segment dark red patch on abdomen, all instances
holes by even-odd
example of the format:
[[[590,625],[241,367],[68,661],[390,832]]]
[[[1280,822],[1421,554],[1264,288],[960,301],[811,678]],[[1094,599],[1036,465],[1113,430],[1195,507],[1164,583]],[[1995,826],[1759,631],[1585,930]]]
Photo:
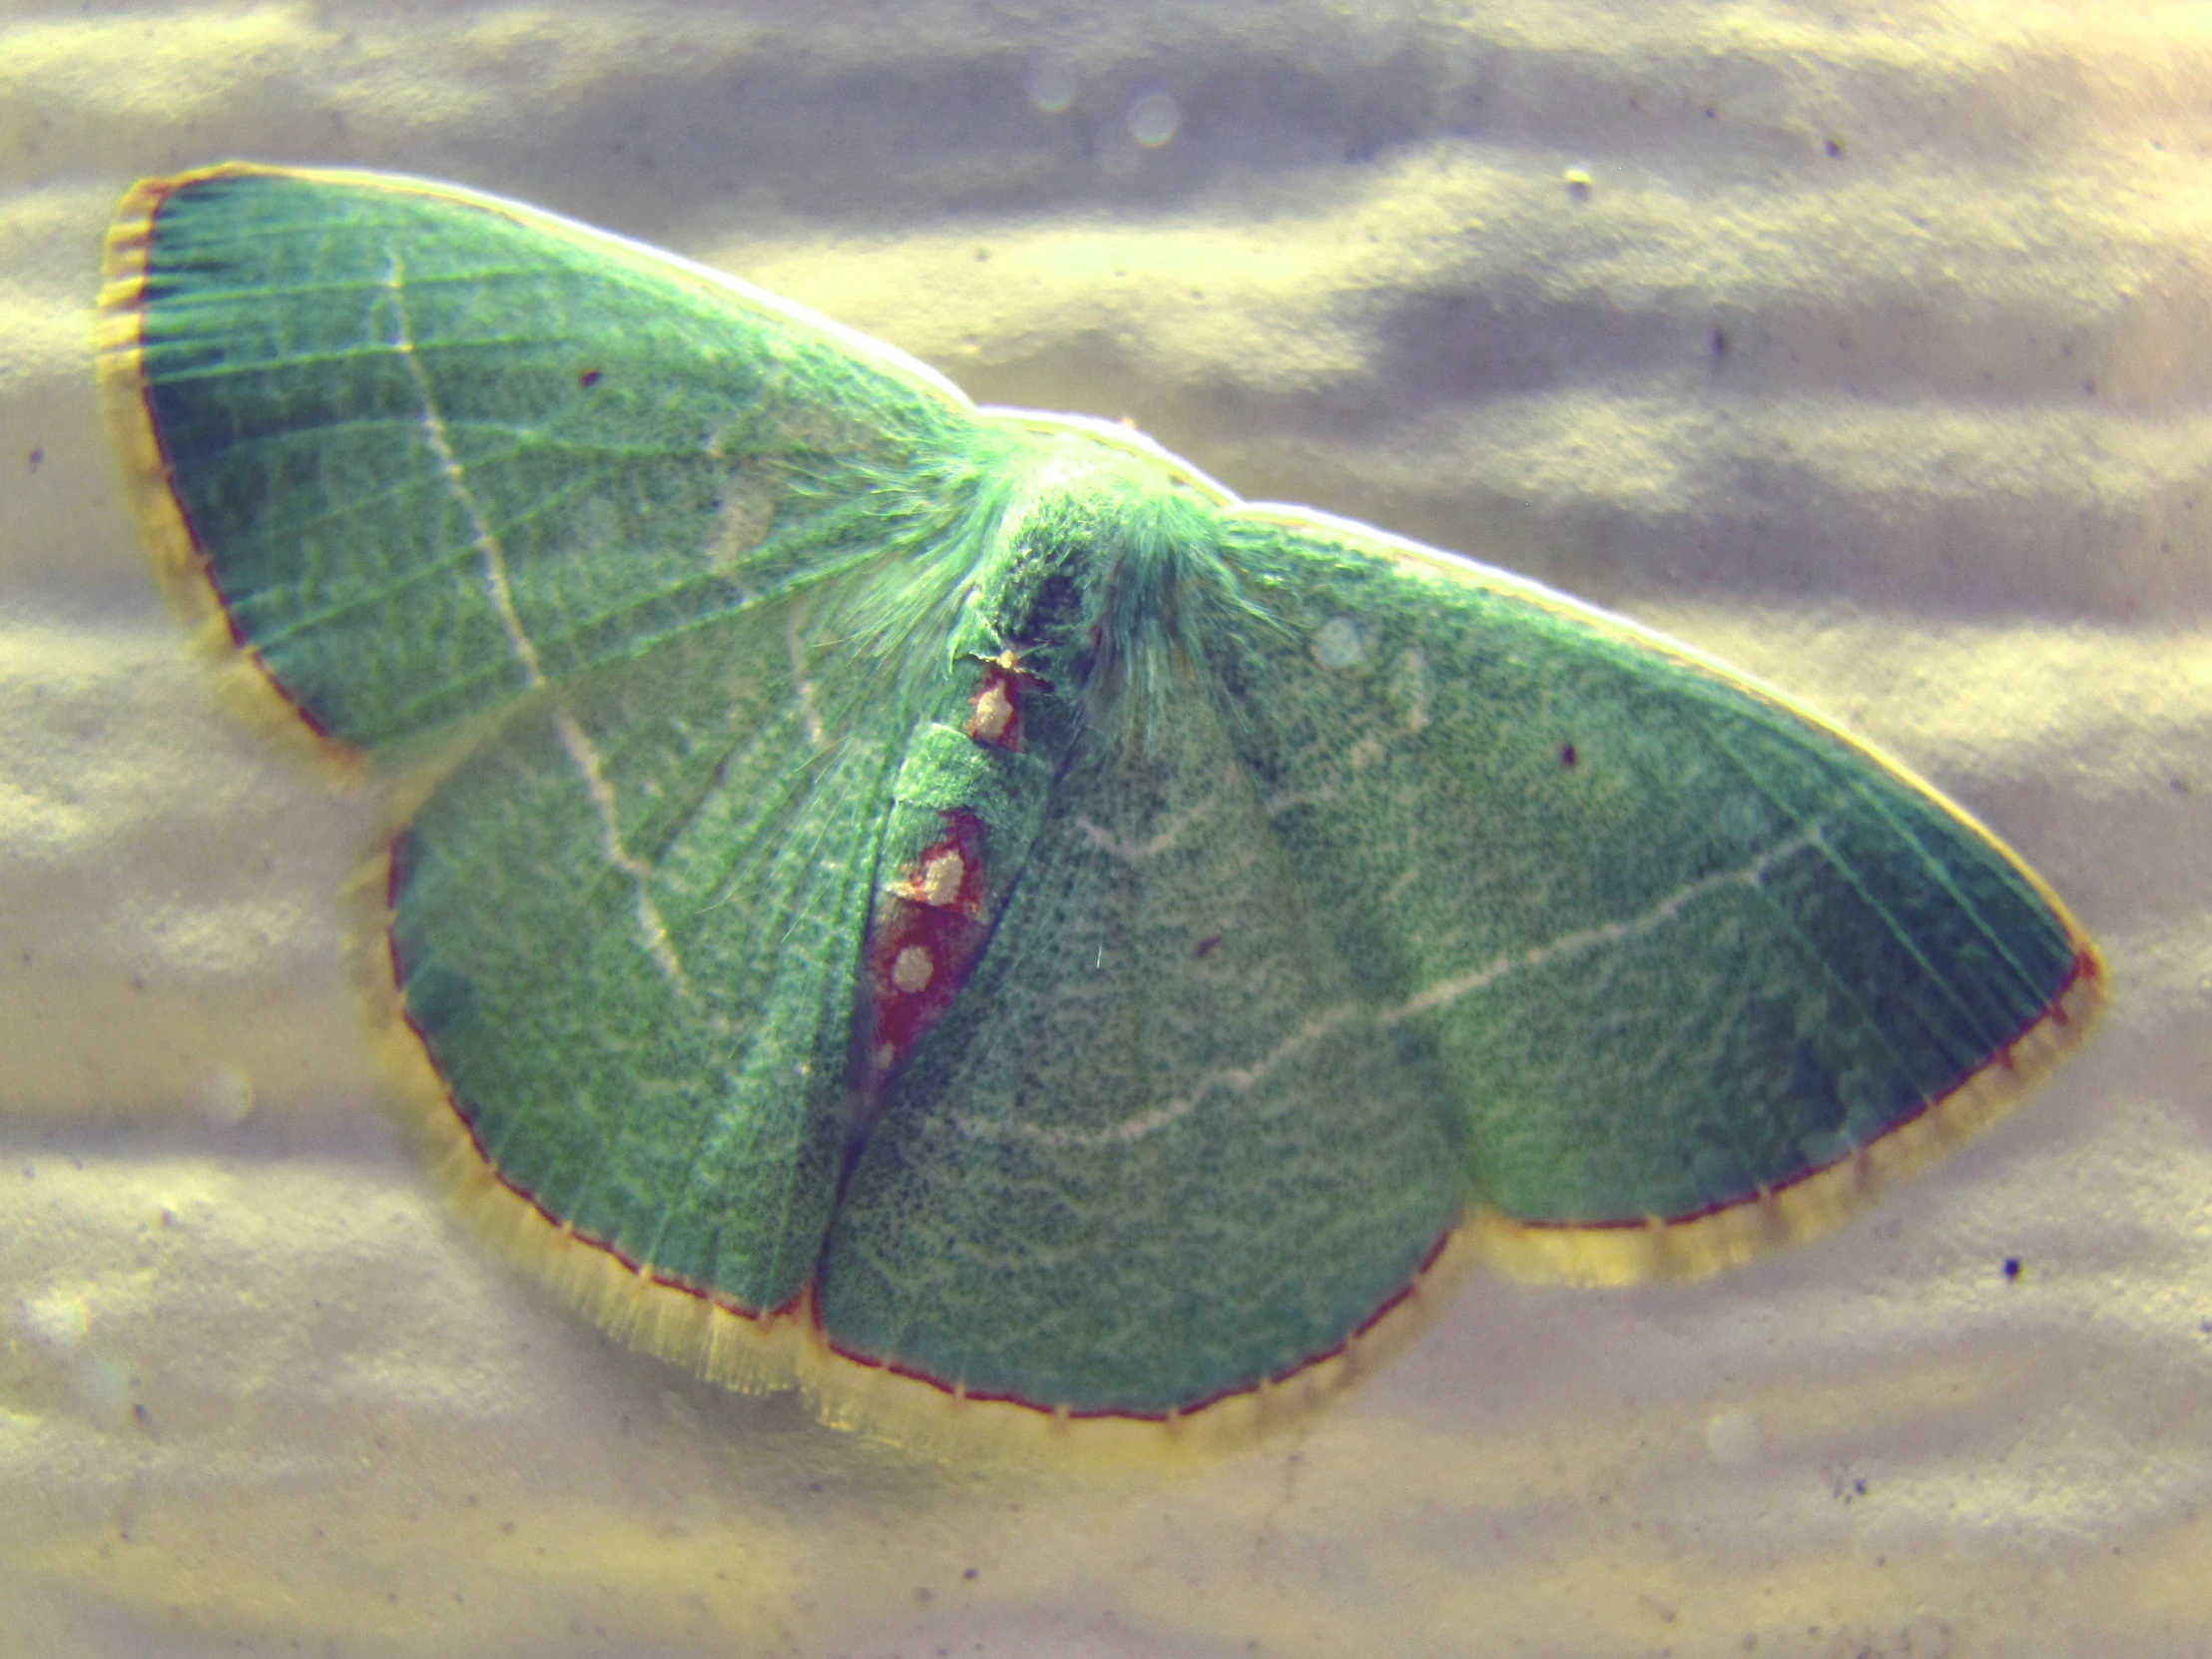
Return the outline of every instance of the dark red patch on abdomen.
[[[878,894],[863,953],[866,996],[855,1059],[861,1100],[872,1105],[887,1079],[960,991],[987,941],[984,865],[985,825],[974,814],[960,810],[944,813],[945,832]]]
[[[1027,683],[1036,677],[1021,668],[1011,650],[986,665],[983,679],[972,701],[973,714],[965,730],[968,737],[975,742],[1017,753],[1024,749],[1020,707]]]

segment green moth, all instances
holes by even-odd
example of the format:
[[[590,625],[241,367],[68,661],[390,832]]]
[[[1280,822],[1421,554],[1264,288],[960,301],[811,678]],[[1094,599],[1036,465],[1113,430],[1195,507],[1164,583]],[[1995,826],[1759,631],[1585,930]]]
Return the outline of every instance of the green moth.
[[[398,821],[364,880],[363,971],[417,1120],[465,1205],[614,1331],[739,1386],[803,1385],[826,1416],[919,1437],[945,1419],[1142,1435],[1264,1420],[1330,1391],[1405,1327],[1452,1263],[1593,1283],[1705,1272],[1815,1230],[1995,1117],[2089,1029],[2103,993],[2099,957],[2047,887],[1984,830],[1893,763],[1718,663],[1527,582],[1319,512],[1247,503],[1135,433],[1099,420],[980,408],[922,364],[718,273],[515,204],[405,179],[232,165],[136,186],[111,230],[100,356],[111,416],[155,556],[243,687],[334,762],[390,780]]]

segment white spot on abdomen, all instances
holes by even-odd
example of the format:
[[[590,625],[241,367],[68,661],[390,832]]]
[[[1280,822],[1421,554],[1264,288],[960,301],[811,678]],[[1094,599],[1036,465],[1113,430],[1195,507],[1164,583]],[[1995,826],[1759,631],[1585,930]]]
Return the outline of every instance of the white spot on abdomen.
[[[927,860],[919,884],[919,895],[925,903],[938,908],[949,908],[957,903],[965,874],[964,861],[957,850],[948,849]]]
[[[918,992],[927,987],[933,975],[934,965],[928,949],[917,945],[909,945],[899,950],[893,961],[890,974],[891,982],[897,990],[910,994]]]
[[[982,741],[996,742],[1006,731],[1013,713],[1012,705],[1002,686],[993,682],[975,700],[973,736]]]

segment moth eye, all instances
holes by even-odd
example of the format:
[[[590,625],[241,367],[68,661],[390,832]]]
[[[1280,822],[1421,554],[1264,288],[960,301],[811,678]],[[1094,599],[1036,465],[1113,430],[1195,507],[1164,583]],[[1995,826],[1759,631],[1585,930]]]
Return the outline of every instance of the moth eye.
[[[1029,633],[1039,636],[1050,635],[1073,614],[1080,603],[1081,589],[1065,574],[1054,574],[1040,586],[1029,624]]]

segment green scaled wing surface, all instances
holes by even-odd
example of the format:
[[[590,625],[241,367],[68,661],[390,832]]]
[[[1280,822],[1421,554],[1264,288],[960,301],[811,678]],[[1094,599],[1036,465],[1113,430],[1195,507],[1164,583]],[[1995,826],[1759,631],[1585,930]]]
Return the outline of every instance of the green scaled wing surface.
[[[978,410],[919,364],[726,277],[518,206],[411,181],[232,166],[138,187],[111,233],[102,373],[156,557],[261,710],[334,759],[387,773],[404,810],[375,878],[369,959],[401,1062],[477,1209],[619,1332],[734,1382],[802,1382],[829,1415],[920,1434],[909,1409],[1153,1422],[1319,1391],[1448,1256],[1581,1281],[1701,1272],[1817,1229],[1995,1116],[2093,1021],[2098,959],[2050,892],[1987,832],[1896,766],[1722,666],[1501,573],[1312,513],[1247,506],[1130,432],[1077,419]]]
[[[1143,731],[1076,757],[1055,788],[1038,841],[978,970],[899,1080],[852,1174],[827,1256],[821,1303],[830,1339],[984,1393],[1104,1412],[1186,1409],[1330,1354],[1412,1279],[1461,1212],[1466,1194],[1438,1065],[1374,1017],[1364,941],[1316,898],[1298,847],[1274,831],[1284,804],[1241,749],[1234,711],[1189,682],[1170,691]]]
[[[831,1337],[979,1389],[1127,1412],[1207,1400],[1327,1356],[1415,1274],[1454,1222],[1523,1272],[1596,1280],[1703,1272],[1822,1225],[1863,1198],[1878,1165],[1905,1169],[1983,1122],[2094,1009],[2097,960],[2038,881],[1995,841],[1918,782],[1769,693],[1613,619],[1468,563],[1309,514],[1240,508],[1184,520],[1185,558],[1146,574],[1130,515],[1110,534],[1125,591],[1098,607],[1179,620],[1155,649],[1165,686],[1065,770],[1020,886],[969,989],[903,1075],[832,1225],[821,1301]]]
[[[750,1312],[777,1307],[805,1289],[835,1196],[856,958],[889,774],[903,738],[898,683],[844,648],[854,594],[884,587],[925,610],[977,494],[972,419],[960,398],[915,367],[681,263],[509,206],[398,181],[234,169],[141,188],[113,242],[107,364],[119,428],[147,432],[155,539],[187,601],[210,596],[217,625],[334,750],[429,766],[437,781],[393,848],[388,951],[403,1011],[489,1168],[563,1228]]]
[[[1325,519],[1248,509],[1225,519],[1225,553],[1247,584],[1268,594],[1273,628],[1240,628],[1216,649],[1245,721],[1244,763],[1270,795],[1273,830],[1309,879],[1305,895],[1355,957],[1370,1016],[1435,1066],[1451,1134],[1475,1202],[1521,1222],[1600,1227],[1712,1215],[1806,1180],[1913,1121],[2042,1026],[2095,964],[2045,887],[1993,839],[1922,784],[1769,692],[1605,616],[1469,564]]]

